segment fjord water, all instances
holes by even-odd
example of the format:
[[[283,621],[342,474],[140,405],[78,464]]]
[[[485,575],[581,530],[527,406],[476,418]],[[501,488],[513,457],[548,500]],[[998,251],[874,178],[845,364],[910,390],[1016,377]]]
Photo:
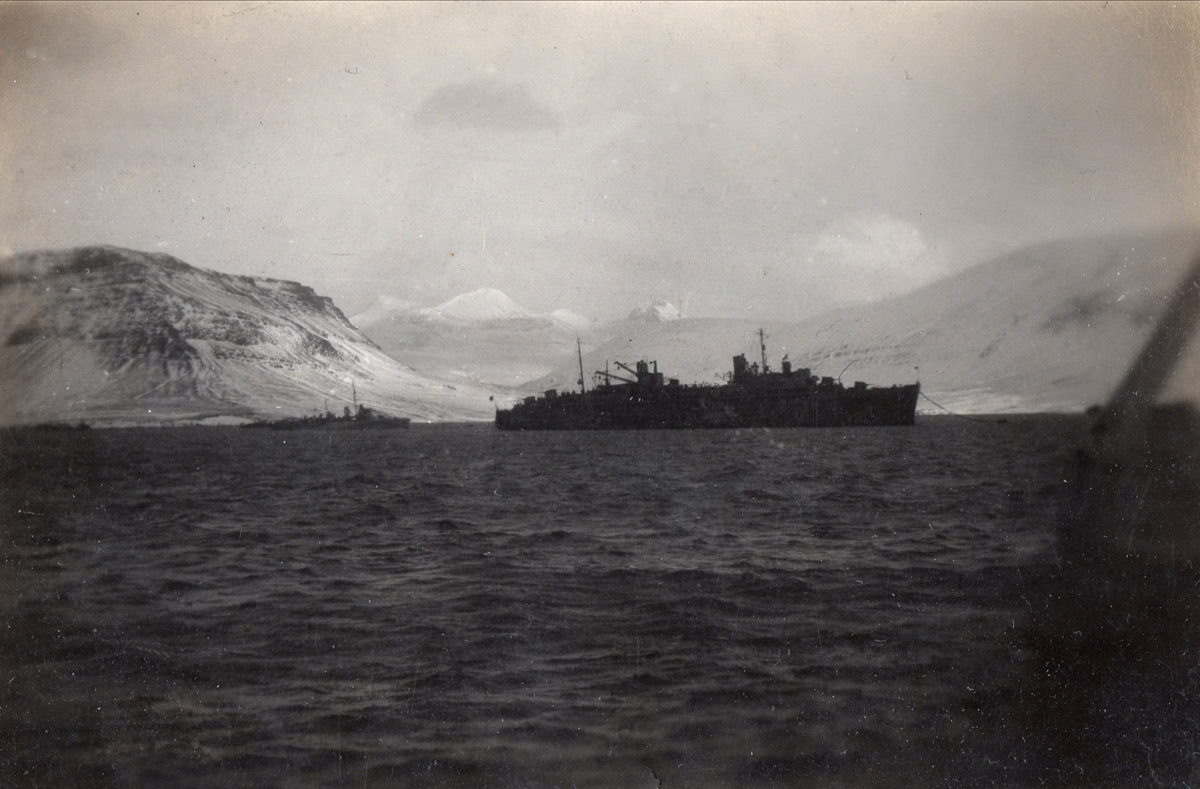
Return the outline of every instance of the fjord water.
[[[922,417],[915,428],[651,432],[501,433],[486,425],[417,426],[408,431],[344,432],[194,428],[8,432],[3,441],[5,555],[0,652],[4,776],[34,785],[629,786],[734,786],[965,781],[1015,753],[1004,736],[1029,608],[1028,579],[1053,561],[1053,527],[1076,420],[1064,417],[1016,417],[1002,421]]]

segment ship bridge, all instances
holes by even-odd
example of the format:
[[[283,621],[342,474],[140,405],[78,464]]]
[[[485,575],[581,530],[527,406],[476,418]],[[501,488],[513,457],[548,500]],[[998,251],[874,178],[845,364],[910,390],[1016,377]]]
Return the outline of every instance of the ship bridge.
[[[812,374],[810,368],[801,368],[793,369],[791,363],[785,358],[782,362],[782,371],[777,373],[772,371],[765,363],[761,369],[756,363],[749,363],[744,354],[733,357],[733,372],[732,381],[736,384],[756,386],[772,385],[793,387],[802,386],[806,387],[815,384],[817,379]]]

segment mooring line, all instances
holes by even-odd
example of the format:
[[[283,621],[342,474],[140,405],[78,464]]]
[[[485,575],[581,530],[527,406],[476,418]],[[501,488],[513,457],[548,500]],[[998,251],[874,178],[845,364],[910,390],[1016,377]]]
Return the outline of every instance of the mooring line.
[[[973,421],[988,423],[992,422],[995,420],[983,419],[962,414],[957,413],[939,403],[931,398],[923,392],[919,392],[920,395],[939,408],[956,417]]]

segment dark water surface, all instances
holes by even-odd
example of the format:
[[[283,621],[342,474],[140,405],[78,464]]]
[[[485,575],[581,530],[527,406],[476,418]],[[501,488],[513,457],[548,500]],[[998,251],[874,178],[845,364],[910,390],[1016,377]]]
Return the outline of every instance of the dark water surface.
[[[1027,579],[1052,563],[1053,531],[1075,420],[1032,416],[999,423],[925,417],[915,428],[667,432],[501,433],[484,424],[351,433],[198,428],[9,433],[3,438],[4,552],[0,690],[4,779],[33,785],[658,786],[861,785],[1034,782],[1037,760],[1012,743],[1010,706],[1029,606]]]

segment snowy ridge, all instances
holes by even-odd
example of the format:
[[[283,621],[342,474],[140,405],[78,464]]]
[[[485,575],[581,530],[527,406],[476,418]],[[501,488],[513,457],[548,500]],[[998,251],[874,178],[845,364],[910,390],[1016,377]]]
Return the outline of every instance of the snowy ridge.
[[[0,386],[0,422],[81,421],[97,424],[158,424],[240,417],[248,419],[308,415],[327,407],[337,412],[350,402],[352,384],[361,403],[385,413],[430,421],[490,418],[489,391],[437,382],[399,364],[357,330],[329,299],[295,282],[227,275],[195,268],[172,257],[110,247],[89,247],[71,250],[28,253],[0,260],[0,363],[7,372]]]
[[[556,309],[550,313],[550,318],[567,327],[583,335],[586,335],[595,330],[597,322],[594,320],[565,309]]]

